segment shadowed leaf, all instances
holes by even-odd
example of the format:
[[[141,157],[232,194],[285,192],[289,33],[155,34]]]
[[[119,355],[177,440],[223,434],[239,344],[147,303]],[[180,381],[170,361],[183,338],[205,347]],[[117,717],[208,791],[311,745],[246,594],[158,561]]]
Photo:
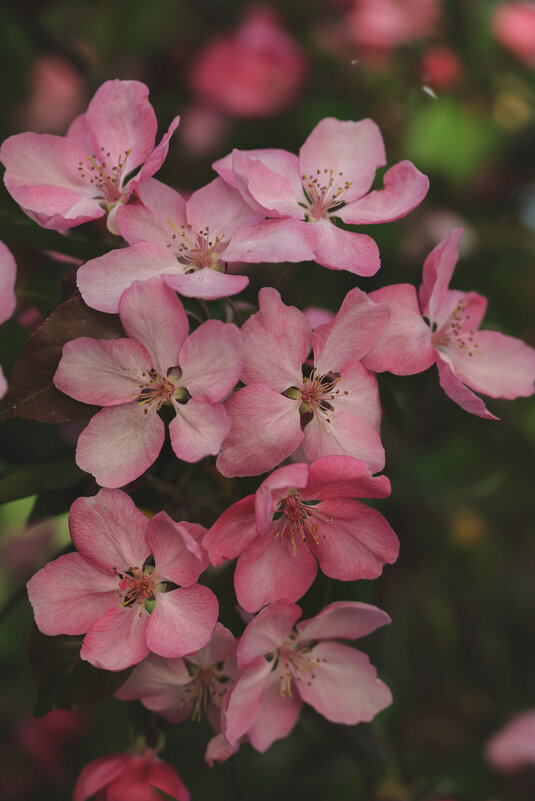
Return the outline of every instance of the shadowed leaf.
[[[34,462],[26,464],[21,464],[11,467],[5,466],[0,474],[0,504],[39,494],[40,492],[59,489],[76,484],[87,475],[74,464],[71,457],[51,460],[44,462]]]

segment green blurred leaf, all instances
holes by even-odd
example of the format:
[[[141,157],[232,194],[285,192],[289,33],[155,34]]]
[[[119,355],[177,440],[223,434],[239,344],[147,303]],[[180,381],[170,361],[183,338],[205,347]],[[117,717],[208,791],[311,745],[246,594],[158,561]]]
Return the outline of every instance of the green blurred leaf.
[[[33,462],[22,465],[17,465],[13,467],[5,465],[0,469],[0,503],[4,503],[35,495],[43,491],[59,489],[73,485],[80,481],[85,475],[73,462],[72,458],[68,457],[41,462]]]

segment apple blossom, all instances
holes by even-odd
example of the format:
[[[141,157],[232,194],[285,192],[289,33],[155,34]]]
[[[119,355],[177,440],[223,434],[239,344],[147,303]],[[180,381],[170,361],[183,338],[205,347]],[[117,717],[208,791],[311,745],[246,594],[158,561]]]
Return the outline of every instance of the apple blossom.
[[[488,763],[495,769],[504,773],[510,773],[531,765],[535,764],[535,710],[531,709],[515,715],[506,725],[493,735],[487,743],[485,750],[485,756]]]
[[[16,303],[16,298],[14,290],[16,275],[16,264],[11,252],[4,243],[0,239],[0,324],[4,322],[12,316]],[[0,366],[0,398],[4,396],[7,391],[7,382]]]

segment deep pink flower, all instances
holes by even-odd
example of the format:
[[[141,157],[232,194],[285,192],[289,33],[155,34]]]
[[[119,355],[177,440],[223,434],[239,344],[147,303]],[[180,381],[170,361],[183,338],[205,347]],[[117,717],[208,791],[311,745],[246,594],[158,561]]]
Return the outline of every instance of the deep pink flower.
[[[226,476],[255,475],[270,470],[294,452],[302,442],[307,460],[312,460],[325,455],[345,454],[364,459],[375,473],[384,466],[384,453],[379,436],[380,410],[376,380],[359,361],[375,342],[388,320],[388,307],[376,305],[359,289],[350,290],[332,323],[320,325],[313,332],[304,314],[293,306],[285,306],[275,288],[263,288],[259,294],[259,312],[251,317],[241,329],[245,355],[242,379],[247,385],[233,394],[225,404],[233,424],[217,462],[218,469]],[[312,347],[314,351],[314,368],[304,376],[302,367]]]
[[[138,510],[129,496],[119,490],[101,489],[96,496],[77,499],[72,506],[69,521],[72,540],[78,552],[61,556],[37,572],[26,585],[38,628],[46,635],[85,635],[80,654],[81,658],[100,668],[117,671],[138,663],[151,652],[170,658],[180,657],[204,646],[211,638],[217,622],[218,603],[211,590],[196,583],[202,568],[202,557],[197,541],[199,526],[187,523],[174,523],[164,511],[149,520]]]
[[[147,181],[137,190],[141,203],[121,207],[117,213],[116,223],[121,234],[132,247],[114,250],[83,265],[77,273],[77,282],[84,300],[92,307],[107,312],[117,312],[122,292],[135,281],[160,276],[166,284],[183,295],[210,300],[239,293],[250,281],[246,276],[229,274],[224,270],[225,262],[271,262],[308,260],[313,258],[313,250],[304,237],[292,234],[300,223],[286,225],[277,220],[264,220],[264,215],[253,210],[237,191],[217,177],[209,184],[198,190],[186,201],[176,191],[153,179]]]
[[[234,325],[215,320],[206,321],[189,336],[187,315],[175,292],[158,279],[153,278],[144,283],[136,282],[123,294],[119,306],[120,318],[128,338],[109,340],[78,338],[66,344],[53,382],[60,390],[80,401],[105,407],[92,418],[78,440],[76,459],[78,465],[94,475],[100,486],[119,487],[140,476],[157,458],[164,441],[165,425],[157,412],[163,404],[171,404],[176,415],[169,425],[172,448],[178,458],[194,463],[209,454],[217,454],[232,424],[221,402],[233,388],[241,374],[243,355],[239,330]]]
[[[493,768],[504,773],[513,772],[524,767],[535,764],[535,710],[528,710],[516,715],[501,729],[493,735],[486,745],[485,752],[486,759]]]
[[[377,126],[370,118],[355,122],[325,117],[313,130],[301,148],[299,157],[287,151],[274,149],[244,151],[234,150],[232,154],[214,163],[214,168],[225,181],[237,187],[252,207],[269,217],[290,221],[306,221],[312,225],[300,225],[303,237],[310,228],[315,236],[315,261],[331,269],[344,269],[360,275],[371,276],[380,268],[378,247],[370,236],[345,230],[334,224],[336,217],[349,224],[385,223],[403,217],[422,201],[428,190],[429,180],[408,161],[400,162],[385,173],[383,189],[370,192],[377,168],[386,164],[383,139]]]
[[[407,283],[384,287],[369,294],[373,300],[390,305],[392,315],[390,323],[376,344],[363,359],[364,365],[376,372],[389,371],[398,375],[416,374],[437,363],[441,386],[449,397],[467,411],[488,419],[497,419],[487,409],[483,401],[467,387],[494,398],[511,399],[533,395],[535,375],[535,350],[518,339],[490,330],[478,330],[486,310],[487,300],[475,292],[464,292],[449,289],[449,284],[458,259],[458,243],[463,229],[455,229],[428,255],[423,268],[423,281],[419,291],[419,302],[415,288]]]
[[[535,67],[535,2],[508,2],[499,4],[494,10],[492,21],[493,31],[498,39],[504,46],[529,67]]]
[[[390,484],[386,476],[372,477],[366,462],[347,456],[326,456],[310,464],[291,464],[274,471],[260,486],[255,495],[248,496],[227,509],[206,535],[203,542],[214,565],[225,559],[238,558],[234,581],[238,603],[249,612],[257,611],[266,604],[281,599],[296,601],[306,592],[315,578],[318,560],[323,573],[339,580],[373,579],[380,575],[385,562],[392,563],[397,559],[399,548],[397,537],[379,512],[354,499],[362,497],[384,498],[390,494]]]
[[[249,7],[242,23],[233,33],[220,36],[209,42],[198,56],[193,66],[191,77],[192,88],[202,102],[211,105],[232,116],[243,117],[262,117],[280,112],[296,99],[304,81],[307,71],[307,61],[304,53],[293,38],[282,28],[273,9],[268,6]]]
[[[439,45],[435,45],[424,52],[421,65],[421,76],[423,81],[434,89],[441,90],[448,90],[455,86],[459,81],[462,75],[463,67],[458,55],[451,49],[445,46]]]
[[[367,49],[387,51],[409,42],[419,39],[434,33],[440,18],[440,0],[354,0],[353,10],[348,19],[354,38],[363,48]]]
[[[225,733],[230,744],[234,744],[246,733],[256,750],[264,751],[277,739],[287,736],[297,721],[303,700],[332,722],[350,725],[370,720],[393,700],[388,687],[376,677],[376,671],[364,653],[335,641],[359,638],[390,622],[389,616],[374,606],[356,602],[337,602],[329,605],[313,618],[296,624],[302,613],[300,607],[282,599],[263,609],[247,626],[238,646],[238,665],[243,671],[230,693],[225,712]]]
[[[157,757],[154,750],[147,748],[133,752],[102,757],[91,762],[80,773],[73,792],[73,801],[85,801],[90,798],[96,801],[157,801],[162,801],[162,794],[158,792],[158,788],[177,801],[190,801],[190,793],[174,769]]]
[[[97,90],[85,113],[75,119],[65,137],[27,132],[9,137],[4,141],[0,150],[0,159],[6,167],[4,179],[8,191],[25,212],[42,226],[64,233],[72,227],[100,217],[109,212],[108,228],[115,233],[114,217],[118,205],[127,202],[135,188],[160,168],[167,154],[169,139],[179,123],[179,117],[174,119],[159,145],[155,147],[157,124],[155,113],[148,99],[149,88],[137,81],[110,80],[106,82]],[[133,178],[128,178],[138,167],[142,167]]]

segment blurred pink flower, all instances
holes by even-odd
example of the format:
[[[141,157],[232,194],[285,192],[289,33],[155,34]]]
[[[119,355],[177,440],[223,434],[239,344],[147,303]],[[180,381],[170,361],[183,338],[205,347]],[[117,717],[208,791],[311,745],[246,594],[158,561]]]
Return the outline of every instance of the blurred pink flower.
[[[209,42],[199,55],[193,67],[191,77],[192,88],[202,102],[220,109],[230,115],[240,117],[263,117],[278,113],[290,105],[297,97],[305,79],[307,71],[307,61],[304,53],[292,37],[282,28],[274,11],[268,6],[249,7],[241,25],[235,32],[222,35]]]
[[[528,710],[515,716],[501,729],[492,736],[486,745],[485,754],[487,760],[494,769],[505,773],[514,771],[526,766],[535,764],[535,710]]]
[[[440,18],[440,0],[354,0],[354,6],[348,20],[351,26],[355,40],[361,47],[386,51],[427,36],[434,33]]]
[[[197,102],[182,113],[181,120],[180,143],[189,154],[195,157],[202,157],[214,152],[218,149],[229,130],[230,125],[229,118],[216,108],[201,102]]]
[[[423,55],[421,65],[421,77],[423,82],[430,85],[433,89],[442,90],[448,90],[455,86],[460,80],[462,73],[462,65],[458,55],[447,46],[437,45],[426,50]]]
[[[0,240],[0,324],[4,322],[12,316],[16,303],[16,298],[14,290],[16,275],[16,264],[13,256],[10,251],[4,243]],[[1,367],[0,368],[0,398],[6,394],[8,386]]]
[[[63,134],[67,127],[86,105],[86,85],[80,74],[66,59],[56,55],[46,55],[37,60],[32,67],[29,77],[30,91],[28,99],[18,112],[17,117],[19,127],[29,129],[38,133]]]
[[[507,2],[499,4],[495,9],[492,19],[493,31],[500,42],[518,58],[531,68],[535,67],[535,2]]]

